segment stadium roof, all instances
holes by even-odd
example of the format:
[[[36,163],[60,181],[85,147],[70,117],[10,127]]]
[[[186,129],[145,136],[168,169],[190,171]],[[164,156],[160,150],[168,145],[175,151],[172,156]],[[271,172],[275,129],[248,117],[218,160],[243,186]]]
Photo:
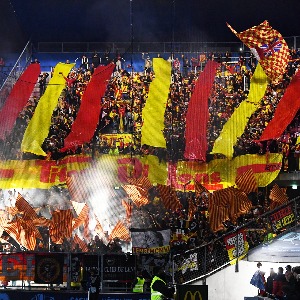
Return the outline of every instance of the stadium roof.
[[[1,0],[0,27],[1,49],[7,49],[22,45],[30,38],[34,41],[70,41],[75,42],[130,41],[133,36],[135,41],[193,41],[198,42],[213,41],[217,42],[237,41],[237,39],[227,27],[226,22],[230,23],[238,32],[258,24],[265,20],[269,21],[271,26],[279,31],[284,36],[299,35],[299,14],[300,2],[296,0],[285,1],[277,0],[254,0],[250,1],[230,0],[226,1],[220,0],[209,1],[193,0],[63,0]]]

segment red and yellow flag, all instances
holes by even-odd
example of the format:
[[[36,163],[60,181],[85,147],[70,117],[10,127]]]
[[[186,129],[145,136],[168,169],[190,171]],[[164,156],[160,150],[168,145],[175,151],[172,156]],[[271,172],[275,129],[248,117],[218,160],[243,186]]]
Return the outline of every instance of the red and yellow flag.
[[[288,45],[279,32],[270,26],[267,20],[258,25],[239,33],[237,33],[228,23],[227,25],[230,29],[254,54],[259,61],[265,72],[269,78],[273,81],[277,81],[281,79],[286,70],[287,65],[289,61],[290,57]]]

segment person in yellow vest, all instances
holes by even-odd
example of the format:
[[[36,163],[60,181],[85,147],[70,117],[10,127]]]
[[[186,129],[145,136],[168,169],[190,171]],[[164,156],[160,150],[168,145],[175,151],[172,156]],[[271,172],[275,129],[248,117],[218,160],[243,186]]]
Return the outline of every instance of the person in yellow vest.
[[[145,283],[145,279],[142,273],[143,272],[138,272],[137,276],[133,283],[133,290],[131,290],[135,293],[144,293]]]
[[[174,299],[174,294],[175,290],[174,287],[172,287],[168,286],[167,281],[167,277],[164,271],[165,270],[159,269],[158,271],[154,270],[154,275],[152,279],[150,287],[151,291],[151,300],[159,300]]]

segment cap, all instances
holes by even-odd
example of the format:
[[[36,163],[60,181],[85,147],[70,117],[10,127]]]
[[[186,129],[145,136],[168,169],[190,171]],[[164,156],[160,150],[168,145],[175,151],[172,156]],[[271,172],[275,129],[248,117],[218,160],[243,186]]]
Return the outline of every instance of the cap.
[[[284,268],[290,270],[292,269],[291,265],[288,265]]]

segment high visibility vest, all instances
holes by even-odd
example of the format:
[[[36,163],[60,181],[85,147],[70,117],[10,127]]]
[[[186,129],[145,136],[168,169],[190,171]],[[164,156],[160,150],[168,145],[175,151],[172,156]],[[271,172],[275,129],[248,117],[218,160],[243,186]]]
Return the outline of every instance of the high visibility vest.
[[[163,295],[159,292],[158,291],[154,291],[152,287],[154,283],[158,280],[160,280],[164,282],[166,284],[162,279],[157,276],[153,276],[155,277],[153,278],[150,286],[151,290],[151,300],[161,300],[163,299]]]
[[[140,277],[137,277],[137,282],[133,288],[133,292],[138,293],[143,293],[144,291],[144,287],[145,279]]]

